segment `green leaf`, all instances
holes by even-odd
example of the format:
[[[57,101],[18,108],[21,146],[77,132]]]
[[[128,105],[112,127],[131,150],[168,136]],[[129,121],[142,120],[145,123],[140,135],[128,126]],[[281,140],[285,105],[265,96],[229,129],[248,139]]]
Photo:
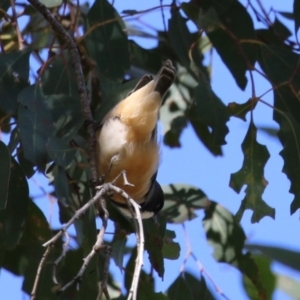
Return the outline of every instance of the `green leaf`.
[[[242,144],[242,148],[244,155],[244,160],[242,168],[238,172],[231,174],[230,183],[230,187],[239,194],[244,185],[247,185],[245,198],[242,201],[240,208],[236,215],[237,219],[241,220],[243,214],[246,209],[254,210],[251,219],[252,223],[258,222],[265,216],[269,216],[275,219],[275,209],[272,208],[263,201],[262,196],[265,188],[268,183],[264,177],[264,167],[270,156],[266,146],[259,144],[256,139],[257,134],[257,130],[253,122],[251,120],[248,131]]]
[[[202,209],[207,207],[210,203],[210,202],[204,193],[199,189],[193,186],[185,184],[170,184],[170,185],[162,187],[164,192],[165,202],[163,210],[160,214],[166,219],[168,223],[182,223],[188,220],[193,220],[196,216],[195,211],[198,209]]]
[[[121,232],[117,232],[119,233],[115,233],[114,236],[112,243],[112,257],[117,267],[118,266],[122,272],[123,268],[123,260],[125,253],[125,247],[127,240],[127,235]]]
[[[13,249],[18,243],[24,231],[25,221],[27,217],[29,198],[29,191],[27,182],[25,177],[20,167],[15,160],[11,157],[11,169],[7,202],[6,209],[0,211],[0,236],[2,235],[4,246],[8,249]]]
[[[203,65],[203,56],[200,47],[197,47],[197,45],[200,41],[197,36],[193,35],[189,30],[186,23],[187,19],[183,18],[177,8],[171,8],[171,17],[169,20],[169,29],[168,36],[170,41],[170,45],[176,54],[181,64],[187,69],[190,74],[194,79],[198,79],[198,77],[204,77],[207,81],[208,79],[207,69]]]
[[[212,90],[210,86],[205,81],[200,81],[198,85],[195,89],[195,98],[194,102],[196,105],[197,112],[197,116],[199,119],[201,121],[211,129],[211,143],[215,145],[222,145],[226,144],[225,137],[229,131],[226,123],[229,119],[226,107],[223,103]]]
[[[213,144],[213,138],[212,134],[209,129],[210,128],[199,119],[197,109],[194,103],[188,111],[188,116],[191,124],[196,134],[205,147],[215,156],[220,156],[224,153],[222,153],[222,149],[220,145]]]
[[[55,6],[60,6],[62,4],[63,0],[40,0],[40,2],[46,6],[48,8],[57,7]]]
[[[69,166],[75,155],[76,149],[71,147],[66,143],[65,143],[60,139],[55,136],[51,136],[48,140],[46,146],[49,157],[58,165],[65,168]]]
[[[158,216],[158,222],[155,224],[153,219],[149,219],[143,220],[144,227],[145,241],[145,248],[149,255],[149,258],[151,265],[157,272],[160,277],[163,278],[165,269],[164,268],[164,263],[162,250],[163,248],[165,234],[166,226],[166,222],[162,217]]]
[[[194,299],[193,296],[192,292],[189,286],[184,277],[184,275],[185,274],[181,273],[179,275],[173,283],[172,283],[167,292],[168,297],[173,300],[190,299]]]
[[[267,246],[256,244],[251,244],[246,246],[247,249],[253,251],[258,251],[260,252],[271,259],[276,261],[289,267],[297,271],[300,271],[300,253],[296,251],[291,250],[273,246]]]
[[[7,11],[11,4],[10,0],[0,0],[0,8],[4,10],[5,11]]]
[[[18,147],[17,152],[17,156],[19,164],[26,177],[29,178],[33,176],[35,172],[35,170],[34,166],[30,161],[26,159],[24,155],[24,151],[22,147]]]
[[[271,263],[269,259],[263,256],[259,255],[254,255],[253,258],[258,268],[259,276],[261,282],[262,282],[266,292],[266,298],[262,299],[268,300],[272,300],[273,298],[273,294],[276,287],[276,278],[271,269]],[[248,295],[251,300],[262,300],[261,296],[258,292],[254,285],[248,278],[244,276],[243,278],[243,282],[244,288]]]
[[[73,66],[73,62],[66,50],[59,55],[56,55],[47,65],[44,71],[43,71],[41,80],[43,92],[46,95],[57,95],[62,94],[69,97],[74,98],[79,102],[78,88],[76,78],[75,71]]]
[[[271,46],[265,47],[267,46],[261,47],[262,55],[262,59],[260,63],[263,69],[274,85],[274,112],[273,119],[279,124],[280,128],[278,136],[283,146],[283,149],[280,154],[284,161],[283,171],[287,176],[291,183],[290,193],[294,194],[294,198],[291,204],[291,213],[293,213],[300,208],[300,185],[299,180],[300,158],[300,143],[299,139],[300,125],[300,116],[299,118],[300,105],[298,95],[294,92],[300,89],[300,71],[294,67],[298,65],[299,55],[285,47]]]
[[[20,142],[19,129],[17,125],[11,132],[10,134],[10,138],[9,142],[7,146],[11,154],[13,153],[17,146]]]
[[[64,95],[52,95],[47,98],[46,105],[53,118],[54,131],[53,134],[59,138],[61,138],[63,142],[67,143],[73,139],[76,134],[81,127],[83,123],[84,119],[81,105],[78,97],[72,97]]]
[[[0,173],[0,180],[1,184],[0,193],[0,210],[6,208],[9,188],[10,176],[11,169],[10,168],[10,154],[7,147],[6,146],[1,140],[0,143],[0,166],[1,164]]]
[[[8,114],[15,113],[18,107],[17,99],[18,95],[24,88],[28,86],[29,72],[29,61],[30,51],[26,50],[25,51],[21,51],[9,53],[0,53],[0,108]]]
[[[300,1],[298,0],[294,0],[293,7],[293,12],[295,23],[295,35],[297,35],[297,32],[300,26]]]
[[[259,277],[258,269],[256,264],[249,252],[244,254],[243,249],[246,237],[244,231],[231,213],[219,204],[212,202],[210,206],[206,209],[204,218],[203,219],[203,225],[205,229],[208,242],[213,248],[213,255],[216,260],[220,262],[225,262],[237,268],[238,269],[251,280],[260,295],[266,295],[262,282]]]
[[[275,18],[275,20],[273,24],[272,23],[272,28],[275,32],[278,37],[283,41],[289,38],[292,34],[290,30],[281,22],[280,22],[278,18]]]
[[[125,33],[126,29],[124,23],[112,5],[106,0],[96,0],[88,13],[88,29],[92,31],[87,36],[85,40],[90,57],[96,61],[98,70],[101,75],[115,81],[122,81],[125,70],[129,69],[129,59],[127,35]]]
[[[184,278],[189,287],[190,287],[193,297],[192,299],[197,300],[199,299],[204,300],[214,300],[215,298],[210,291],[207,286],[206,283],[204,276],[203,277],[202,275],[200,280],[191,274],[187,272],[184,273]]]
[[[44,168],[45,165],[49,160],[47,153],[46,144],[48,139],[53,131],[53,120],[51,115],[46,106],[46,99],[41,90],[37,85],[32,85],[22,91],[19,95],[18,100],[21,104],[19,108],[18,115],[20,134],[21,139],[24,150],[25,157],[39,168]]]
[[[187,124],[187,120],[185,116],[179,116],[177,117],[176,117],[171,121],[170,128],[171,126],[170,130],[167,131],[164,136],[164,144],[167,145],[172,148],[177,147],[181,147],[181,145],[179,139],[181,134],[184,128],[186,128]]]
[[[180,244],[173,241],[176,237],[176,235],[174,231],[167,230],[166,229],[165,234],[163,241],[163,246],[162,251],[163,257],[167,259],[174,260],[178,259],[180,255]]]
[[[171,17],[169,20],[169,33],[168,33],[170,41],[171,46],[178,57],[179,60],[189,71],[191,62],[189,55],[189,50],[193,43],[193,38],[187,27],[186,23],[187,19],[183,18],[179,12],[177,8],[171,8]]]
[[[227,106],[227,111],[229,115],[230,116],[234,116],[234,117],[242,119],[244,121],[246,121],[246,116],[248,112],[254,110],[255,106],[256,108],[257,100],[255,99],[250,98],[247,102],[241,104],[234,102],[229,103]]]
[[[40,49],[49,48],[53,47],[53,41],[55,38],[55,34],[51,27],[47,21],[41,13],[36,10],[33,6],[27,5],[24,10],[23,14],[29,17],[29,21],[22,32],[23,35],[27,35],[30,39],[30,45],[32,49]]]
[[[249,68],[250,65],[254,66],[256,59],[256,47],[252,43],[256,38],[252,19],[244,6],[237,1],[228,1],[228,6],[224,3],[220,4],[212,1],[206,1],[199,3],[204,12],[200,11],[196,25],[198,25],[199,29],[204,29],[210,40],[223,61],[230,71],[235,79],[238,86],[243,90],[244,90],[247,84],[246,72]],[[248,40],[248,42],[240,43],[240,40]]]

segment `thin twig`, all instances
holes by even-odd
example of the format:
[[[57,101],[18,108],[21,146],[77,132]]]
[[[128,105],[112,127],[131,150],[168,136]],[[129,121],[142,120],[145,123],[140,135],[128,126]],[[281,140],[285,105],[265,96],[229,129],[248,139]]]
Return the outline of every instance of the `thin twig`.
[[[137,246],[137,255],[133,277],[131,286],[127,300],[131,299],[136,300],[137,298],[138,286],[140,275],[141,270],[143,265],[143,261],[144,247],[145,242],[143,225],[141,216],[140,207],[132,198],[131,199],[127,193],[126,193],[121,189],[115,186],[109,186],[111,187],[109,188],[118,193],[125,198],[129,202],[128,206],[131,211],[136,228]],[[134,210],[134,215],[131,208],[131,207],[132,206]]]
[[[63,248],[62,253],[56,260],[53,265],[52,279],[54,283],[54,284],[58,284],[58,282],[56,278],[56,270],[57,266],[60,262],[66,255],[70,240],[70,238],[67,232],[64,232],[64,233],[66,240],[64,244],[63,243]]]
[[[47,257],[50,252],[51,248],[51,245],[49,245],[43,255],[39,265],[38,268],[35,279],[31,294],[31,298],[29,299],[33,300],[36,299],[36,295],[37,289],[38,284],[42,270],[43,267]]]
[[[97,202],[98,202],[101,197],[107,192],[110,186],[109,184],[103,184],[105,185],[99,187],[100,190],[96,193],[96,195],[83,206],[79,209],[76,212],[73,216],[62,228],[59,232],[48,241],[42,245],[44,246],[45,247],[46,247],[51,244],[55,243],[66,231],[74,222],[76,220],[83,214],[86,210]]]
[[[47,8],[37,0],[28,0],[28,2],[38,10],[42,14],[54,31],[61,35],[67,46],[69,50],[73,61],[77,82],[78,87],[78,91],[84,117],[87,122],[87,128],[89,145],[90,163],[92,178],[92,182],[96,183],[98,179],[96,164],[96,151],[95,149],[96,141],[92,114],[89,105],[88,96],[85,84],[85,82],[82,70],[80,57],[76,43],[72,37],[68,33],[64,28],[55,18]]]
[[[12,23],[15,29],[17,35],[18,43],[18,49],[21,50],[22,50],[24,46],[23,44],[23,40],[18,24],[18,20],[16,11],[15,6],[15,2],[14,0],[10,0],[12,11]]]

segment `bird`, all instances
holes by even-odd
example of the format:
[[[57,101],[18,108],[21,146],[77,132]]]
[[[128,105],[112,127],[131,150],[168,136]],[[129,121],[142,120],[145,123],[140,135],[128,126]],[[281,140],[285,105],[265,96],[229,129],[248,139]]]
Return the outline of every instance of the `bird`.
[[[163,207],[164,203],[164,197],[162,189],[156,179],[160,160],[160,146],[157,136],[157,124],[159,116],[159,110],[163,102],[164,96],[174,82],[176,75],[176,70],[171,61],[166,60],[157,74],[154,79],[151,75],[144,75],[139,81],[133,90],[122,100],[105,116],[96,133],[96,152],[98,173],[104,182],[114,182],[114,185],[122,189],[135,201],[140,205],[141,215],[144,219],[156,216]],[[131,217],[131,213],[128,207],[127,202],[121,195],[116,193],[108,199],[116,205],[125,216]],[[120,176],[121,173],[126,176]]]

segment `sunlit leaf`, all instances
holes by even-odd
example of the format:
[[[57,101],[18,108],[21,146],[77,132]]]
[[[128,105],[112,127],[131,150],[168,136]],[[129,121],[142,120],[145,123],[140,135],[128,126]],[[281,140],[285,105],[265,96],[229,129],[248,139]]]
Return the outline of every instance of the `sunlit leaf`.
[[[0,166],[1,164],[0,173],[0,180],[1,184],[0,193],[0,210],[6,208],[8,193],[9,189],[10,173],[11,172],[10,167],[10,154],[6,145],[1,141],[0,142]]]
[[[39,1],[47,7],[50,8],[58,6],[62,4],[63,0],[41,0]]]
[[[90,30],[85,39],[89,55],[97,62],[97,67],[101,75],[113,80],[120,82],[123,78],[125,70],[129,69],[129,60],[127,36],[125,33],[126,28],[121,18],[111,4],[106,0],[96,0],[88,13],[88,21],[89,25],[88,29]]]
[[[24,88],[28,86],[29,72],[29,61],[30,51],[26,50],[27,51],[23,51],[8,53],[0,53],[0,105],[1,109],[7,113],[15,113],[18,107],[17,99],[18,95]]]
[[[299,296],[300,282],[288,276],[280,274],[276,274],[277,288],[283,291],[284,292],[293,299],[297,299]]]
[[[199,189],[193,186],[185,184],[170,184],[170,185],[162,187],[164,192],[165,200],[164,207],[161,214],[168,222],[173,223],[181,223],[187,220],[194,219],[196,216],[195,211],[198,209],[202,209],[207,207],[210,203],[210,202],[204,193]]]
[[[242,148],[244,155],[244,160],[242,168],[238,172],[231,174],[230,183],[230,187],[239,194],[244,185],[248,186],[245,191],[246,194],[236,215],[237,219],[241,220],[243,214],[246,209],[251,209],[253,212],[251,219],[251,223],[259,222],[263,217],[268,216],[275,218],[275,210],[268,205],[262,198],[263,191],[268,183],[264,177],[264,167],[270,156],[266,146],[259,144],[256,139],[257,133],[257,129],[251,120],[248,131],[242,144]]]
[[[273,294],[276,287],[276,277],[272,272],[270,259],[267,258],[263,256],[257,255],[253,255],[253,258],[258,268],[259,276],[260,280],[263,285],[266,292],[266,297],[262,299],[270,300],[274,299],[273,298]],[[243,284],[244,288],[248,295],[251,300],[261,300],[262,298],[255,286],[245,275],[243,279]]]
[[[216,260],[220,262],[225,262],[237,268],[238,269],[251,280],[260,295],[265,295],[265,291],[263,287],[263,283],[260,281],[257,265],[249,253],[244,253],[243,249],[246,238],[244,231],[231,213],[226,209],[220,205],[214,202],[212,202],[210,206],[205,211],[205,215],[203,219],[203,225],[205,229],[208,242],[213,248],[213,255]]]

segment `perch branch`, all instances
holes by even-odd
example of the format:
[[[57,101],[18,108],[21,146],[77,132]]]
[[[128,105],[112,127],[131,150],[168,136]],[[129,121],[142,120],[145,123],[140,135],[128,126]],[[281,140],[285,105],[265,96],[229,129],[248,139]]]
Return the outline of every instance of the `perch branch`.
[[[43,267],[47,257],[49,254],[51,249],[51,245],[49,245],[44,253],[42,258],[39,264],[35,279],[31,294],[31,300],[35,300],[36,299],[36,295],[37,289],[38,284],[42,270]]]

